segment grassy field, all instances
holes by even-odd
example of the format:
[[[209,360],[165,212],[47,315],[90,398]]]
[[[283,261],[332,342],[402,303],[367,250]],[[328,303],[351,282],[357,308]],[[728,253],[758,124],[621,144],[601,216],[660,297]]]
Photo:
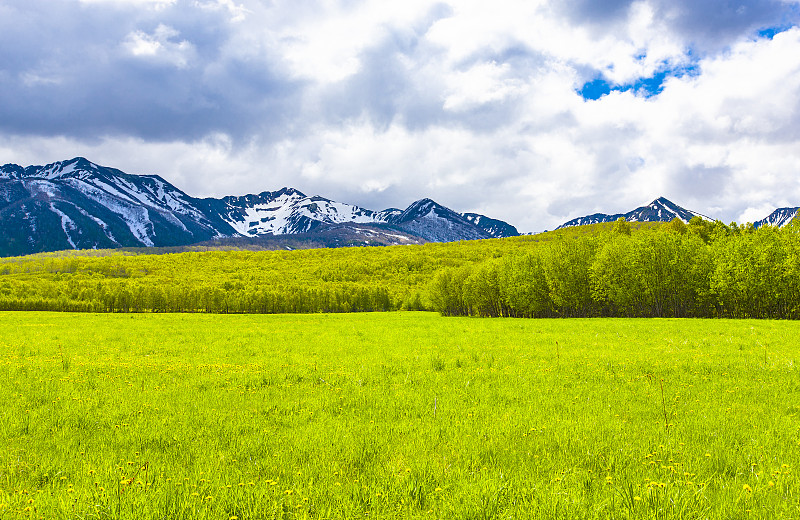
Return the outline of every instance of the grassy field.
[[[403,312],[329,315],[212,315],[0,313],[0,518],[248,519],[272,518],[800,518],[800,369],[800,322],[709,320],[533,320],[442,318],[435,314]]]

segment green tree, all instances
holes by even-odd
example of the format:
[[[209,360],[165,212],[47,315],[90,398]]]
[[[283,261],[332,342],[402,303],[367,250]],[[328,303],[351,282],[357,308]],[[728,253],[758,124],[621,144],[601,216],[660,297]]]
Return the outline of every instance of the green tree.
[[[630,223],[626,221],[624,217],[619,217],[613,224],[612,229],[612,233],[624,235],[629,236],[631,235],[631,228]]]

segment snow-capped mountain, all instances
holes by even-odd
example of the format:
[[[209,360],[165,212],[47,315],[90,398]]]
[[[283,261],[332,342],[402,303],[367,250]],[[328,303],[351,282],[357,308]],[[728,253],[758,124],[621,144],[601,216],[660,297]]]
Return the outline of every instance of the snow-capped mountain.
[[[284,188],[275,192],[263,192],[257,195],[233,196],[224,197],[218,204],[217,199],[207,199],[210,207],[241,236],[276,235],[304,233],[310,232],[324,224],[340,224],[349,223],[356,224],[385,223],[388,218],[375,212],[352,205],[336,202],[317,196],[309,197],[292,188]]]
[[[40,166],[23,167],[11,164],[0,167],[0,253],[5,256],[68,249],[187,245],[216,239],[309,233],[332,226],[378,225],[399,230],[404,238],[397,243],[410,243],[405,234],[431,241],[448,241],[517,235],[513,226],[480,215],[464,216],[427,199],[415,202],[404,211],[394,208],[381,211],[374,211],[316,196],[308,196],[291,188],[251,195],[199,199],[189,196],[157,175],[130,175],[116,169],[100,166],[82,158]],[[376,230],[355,228],[347,232],[347,243],[360,243],[353,236],[364,234],[366,244],[374,241]],[[391,243],[390,231],[380,242]]]
[[[228,224],[241,236],[280,235],[312,232],[327,224],[388,224],[429,241],[448,241],[515,236],[519,234],[515,228],[504,222],[475,214],[470,217],[455,212],[429,199],[424,199],[414,202],[405,210],[390,208],[379,212],[348,204],[337,202],[318,196],[307,196],[293,188],[284,188],[278,191],[238,197],[224,197],[219,204],[218,199],[206,199],[212,211]]]
[[[230,234],[225,223],[208,216],[194,204],[195,200],[159,177],[129,175],[115,169],[102,167],[81,158],[43,166],[22,168],[16,165],[0,166],[0,253],[6,255],[65,249],[108,248],[127,246],[165,246],[186,244]]]
[[[754,222],[753,225],[756,228],[765,225],[780,227],[783,227],[789,224],[798,214],[799,207],[791,207],[787,208],[779,208],[774,211],[768,216],[761,220]]]
[[[688,210],[677,205],[665,198],[661,197],[656,199],[647,205],[639,207],[627,213],[621,214],[611,214],[597,213],[586,216],[573,219],[561,225],[557,229],[568,227],[616,221],[617,219],[622,218],[629,222],[668,222],[677,217],[681,220],[686,223],[693,217],[698,216],[707,220],[711,219],[699,213]]]

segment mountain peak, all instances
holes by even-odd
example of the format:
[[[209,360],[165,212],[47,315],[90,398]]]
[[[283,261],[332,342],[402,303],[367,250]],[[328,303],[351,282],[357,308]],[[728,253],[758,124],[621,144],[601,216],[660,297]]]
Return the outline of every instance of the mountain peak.
[[[285,195],[288,196],[293,196],[298,195],[305,198],[305,194],[294,188],[290,187],[283,187],[280,189],[273,193],[277,196]]]
[[[433,242],[446,242],[460,240],[466,240],[492,238],[490,231],[473,223],[463,215],[441,205],[429,198],[423,198],[412,203],[405,210],[400,213],[386,211],[382,213],[389,224],[397,226],[405,231]]]
[[[639,207],[629,212],[610,215],[609,214],[599,213],[573,219],[559,226],[560,228],[616,221],[617,219],[622,218],[629,222],[667,222],[677,218],[686,223],[694,217],[699,216],[704,219],[712,220],[699,213],[688,210],[676,204],[662,196],[657,198],[647,205]]]
[[[64,161],[59,161],[42,166],[30,166],[25,168],[24,177],[43,177],[49,179],[53,179],[65,177],[77,172],[85,172],[89,174],[97,173],[104,168],[96,164],[83,157],[77,157]]]
[[[758,228],[765,225],[779,227],[784,227],[793,221],[797,216],[800,211],[800,207],[784,207],[782,208],[778,208],[765,218],[753,223],[753,227]]]
[[[429,198],[423,198],[411,203],[396,219],[397,221],[402,222],[408,221],[424,217],[432,213],[439,213],[439,210],[447,210],[445,208]]]
[[[429,198],[423,198],[413,202],[409,205],[408,209],[412,208],[419,209],[427,208],[429,209],[440,205]]]
[[[678,212],[683,211],[688,211],[683,208],[665,197],[661,196],[652,201],[649,206],[655,209],[658,208],[665,208],[674,211]]]
[[[68,165],[75,165],[76,167],[87,168],[96,168],[98,165],[90,161],[84,157],[79,156],[64,162],[61,164]]]
[[[284,187],[276,191],[263,191],[257,195],[251,194],[240,196],[229,196],[225,198],[234,200],[239,199],[249,199],[247,200],[260,199],[266,201],[271,201],[282,197],[289,198],[304,198],[307,196],[298,190],[290,187]]]

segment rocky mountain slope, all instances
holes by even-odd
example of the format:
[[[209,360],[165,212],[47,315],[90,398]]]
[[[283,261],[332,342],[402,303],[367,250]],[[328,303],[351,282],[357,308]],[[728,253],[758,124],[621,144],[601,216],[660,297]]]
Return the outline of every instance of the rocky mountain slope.
[[[752,224],[757,228],[764,225],[783,227],[789,224],[793,219],[797,217],[800,207],[791,207],[787,208],[779,208],[774,211],[768,216]]]

